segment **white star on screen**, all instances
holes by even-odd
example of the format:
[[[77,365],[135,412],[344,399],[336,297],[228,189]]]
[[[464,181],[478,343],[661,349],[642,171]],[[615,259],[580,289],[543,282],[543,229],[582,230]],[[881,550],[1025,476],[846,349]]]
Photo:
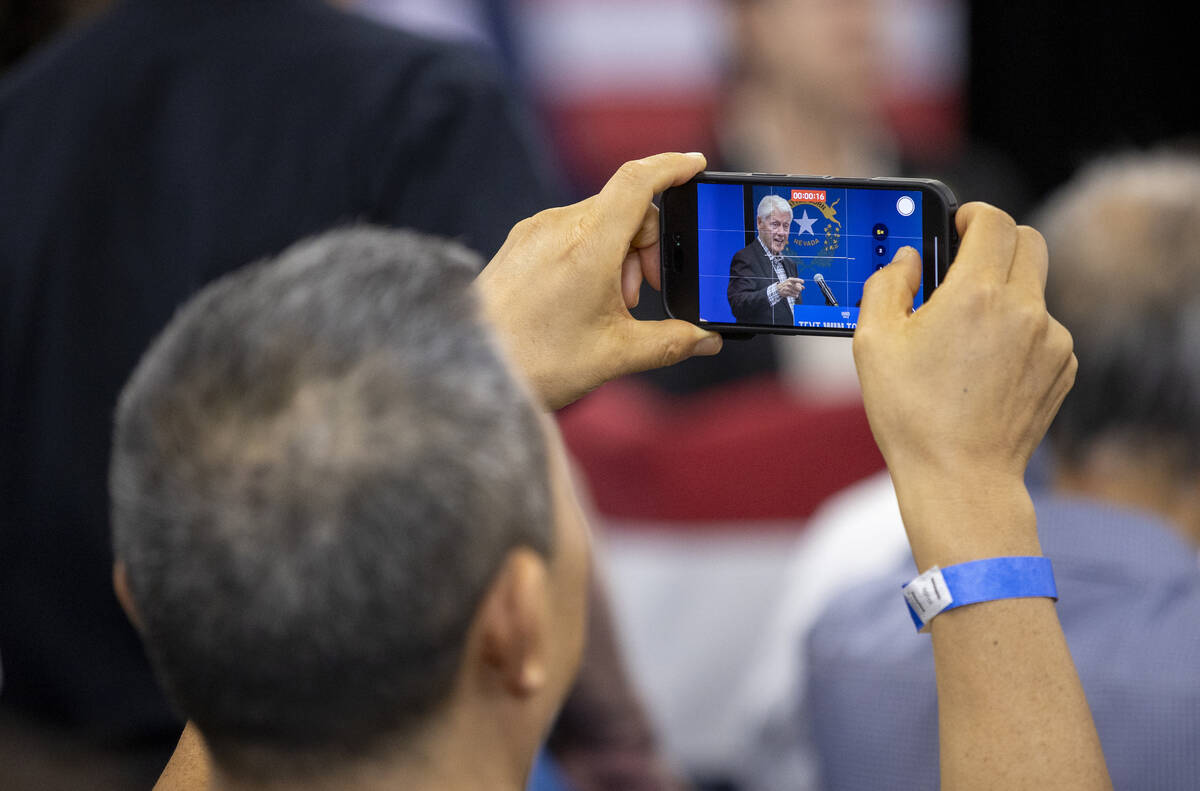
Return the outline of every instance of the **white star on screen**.
[[[815,236],[815,233],[812,227],[817,218],[809,218],[806,210],[804,210],[801,218],[797,218],[793,220],[801,227],[797,234],[803,235],[802,234],[807,233]]]

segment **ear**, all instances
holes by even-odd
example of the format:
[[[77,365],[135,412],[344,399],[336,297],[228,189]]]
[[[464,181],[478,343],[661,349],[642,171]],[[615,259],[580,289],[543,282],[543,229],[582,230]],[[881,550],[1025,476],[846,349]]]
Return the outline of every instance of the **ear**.
[[[511,551],[486,593],[477,615],[482,663],[496,674],[503,688],[515,697],[526,698],[540,691],[547,684],[549,665],[549,639],[550,617],[548,602],[548,571],[545,560],[532,549],[522,547]]]
[[[129,587],[126,567],[122,561],[118,560],[113,565],[112,577],[114,592],[128,618],[140,633],[142,630],[142,623]]]

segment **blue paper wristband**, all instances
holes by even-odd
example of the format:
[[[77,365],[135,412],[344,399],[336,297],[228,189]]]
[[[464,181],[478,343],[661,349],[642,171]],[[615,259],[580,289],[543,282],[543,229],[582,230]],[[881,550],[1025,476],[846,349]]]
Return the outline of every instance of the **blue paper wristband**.
[[[968,562],[940,569],[936,565],[903,586],[906,604],[918,631],[924,631],[932,618],[941,612],[970,604],[1006,598],[1047,597],[1058,600],[1051,560],[1038,556],[992,558]]]

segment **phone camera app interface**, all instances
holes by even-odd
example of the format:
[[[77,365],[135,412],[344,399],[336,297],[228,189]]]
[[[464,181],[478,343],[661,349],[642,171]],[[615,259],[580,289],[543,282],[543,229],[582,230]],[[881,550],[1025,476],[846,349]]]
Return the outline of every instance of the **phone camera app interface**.
[[[701,322],[853,330],[857,325],[863,285],[869,276],[889,262],[898,248],[908,245],[922,252],[922,196],[919,190],[808,187],[701,183],[697,185],[699,297],[699,317]],[[922,302],[919,292],[913,308]]]

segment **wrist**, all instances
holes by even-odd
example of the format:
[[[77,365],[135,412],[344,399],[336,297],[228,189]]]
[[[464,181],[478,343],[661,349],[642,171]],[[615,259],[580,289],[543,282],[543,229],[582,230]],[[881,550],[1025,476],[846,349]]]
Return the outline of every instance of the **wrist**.
[[[1042,554],[1032,500],[1021,478],[1008,476],[952,476],[906,480],[893,475],[900,509],[918,571],[937,565],[944,567],[980,559],[1009,556],[1036,556]]]
[[[1058,596],[1051,561],[1043,556],[1007,556],[965,562],[945,567],[933,566],[918,575],[903,587],[905,601],[918,631],[927,631],[931,620],[945,612],[967,606],[1010,598],[1050,598],[1056,601]]]

